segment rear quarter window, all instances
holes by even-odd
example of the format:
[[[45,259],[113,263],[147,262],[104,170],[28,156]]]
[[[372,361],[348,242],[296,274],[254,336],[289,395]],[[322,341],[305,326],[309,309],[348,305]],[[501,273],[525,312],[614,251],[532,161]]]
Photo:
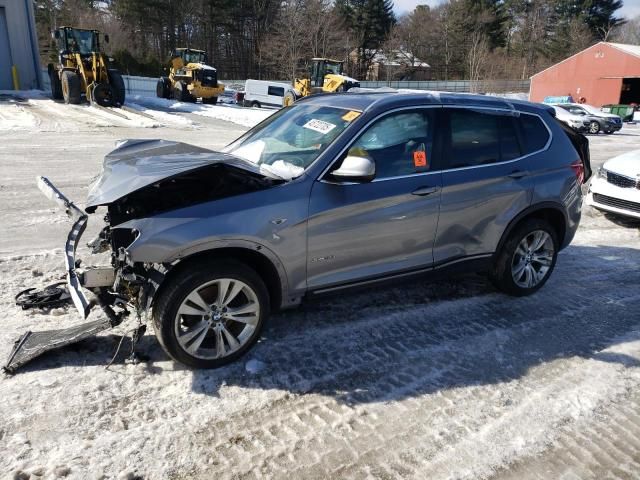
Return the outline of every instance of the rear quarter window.
[[[268,95],[273,96],[285,97],[284,96],[284,88],[282,87],[269,86],[268,89]]]
[[[549,132],[543,122],[538,116],[526,114],[522,114],[520,117],[520,121],[524,139],[524,154],[532,153],[544,149],[550,138]]]

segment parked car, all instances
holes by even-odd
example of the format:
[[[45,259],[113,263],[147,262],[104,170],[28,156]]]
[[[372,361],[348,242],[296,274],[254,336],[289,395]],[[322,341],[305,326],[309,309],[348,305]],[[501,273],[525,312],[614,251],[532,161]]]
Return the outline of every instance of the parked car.
[[[570,113],[569,111],[556,105],[551,106],[555,110],[556,118],[570,127],[579,132],[585,132],[589,131],[590,121],[583,116]]]
[[[588,204],[600,210],[624,216],[640,219],[640,150],[635,150],[610,159],[597,171],[597,175],[591,181],[587,199]]]
[[[219,152],[164,140],[128,140],[106,156],[103,170],[89,190],[85,211],[93,214],[98,207],[107,207],[106,226],[91,246],[95,252],[112,251],[112,264],[97,270],[78,266],[75,250],[88,218],[45,178],[39,187],[76,220],[65,247],[70,291],[82,316],[95,304],[101,305],[114,325],[121,309],[151,310],[156,336],[171,358],[193,367],[216,368],[241,356],[256,342],[270,311],[296,306],[308,297],[366,285],[455,270],[485,272],[497,288],[512,296],[532,295],[548,281],[561,250],[571,242],[580,221],[582,200],[581,185],[589,173],[588,144],[583,136],[556,122],[551,107],[485,96],[439,93],[362,93],[310,96],[280,110]],[[87,301],[88,289],[97,297],[96,303]]]
[[[293,86],[287,83],[258,80],[254,80],[248,79],[245,84],[243,106],[258,107],[267,106],[280,108],[284,106],[284,98],[287,92],[294,92]]]
[[[557,106],[562,108],[575,115],[582,116],[589,121],[589,128],[588,132],[592,134],[596,134],[602,131],[607,134],[611,134],[622,129],[622,119],[617,115],[603,112],[595,107],[585,104],[566,103],[568,104],[558,104]]]

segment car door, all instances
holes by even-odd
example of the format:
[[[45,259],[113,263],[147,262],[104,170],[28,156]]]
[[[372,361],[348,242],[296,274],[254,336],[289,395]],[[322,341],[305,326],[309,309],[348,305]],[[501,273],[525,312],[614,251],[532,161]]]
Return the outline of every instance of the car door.
[[[307,266],[308,288],[313,289],[378,277],[395,272],[432,266],[433,260],[432,252],[438,220],[441,174],[433,168],[436,142],[434,142],[435,108],[424,108],[390,113],[373,121],[336,161],[331,168],[314,183],[310,197],[308,228],[308,257]],[[347,155],[365,156],[375,161],[376,175],[373,181],[343,183],[332,178],[331,171],[337,169]]]
[[[531,203],[534,184],[530,171],[530,157],[522,155],[521,137],[516,112],[482,108],[445,108],[443,117],[443,165],[440,216],[437,236],[434,247],[434,261],[436,265],[459,260],[485,256],[492,254],[508,223]]]

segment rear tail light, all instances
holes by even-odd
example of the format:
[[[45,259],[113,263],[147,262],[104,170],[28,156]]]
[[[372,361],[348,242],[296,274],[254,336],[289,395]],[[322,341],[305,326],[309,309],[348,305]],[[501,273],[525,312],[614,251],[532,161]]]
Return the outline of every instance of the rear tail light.
[[[584,183],[585,173],[584,165],[581,159],[578,159],[571,164],[571,167],[575,174],[579,184],[581,185]]]

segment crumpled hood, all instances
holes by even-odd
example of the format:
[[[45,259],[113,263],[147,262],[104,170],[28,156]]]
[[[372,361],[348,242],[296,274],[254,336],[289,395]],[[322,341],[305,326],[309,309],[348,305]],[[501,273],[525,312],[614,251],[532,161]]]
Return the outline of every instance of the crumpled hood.
[[[635,150],[615,157],[605,162],[603,166],[604,169],[630,178],[636,178],[640,177],[640,150]]]
[[[118,144],[117,148],[104,157],[102,173],[95,179],[90,186],[86,204],[86,208],[91,208],[111,203],[146,186],[182,173],[216,163],[224,163],[231,166],[264,176],[257,165],[229,154],[218,152],[179,142],[163,140],[125,140]]]

